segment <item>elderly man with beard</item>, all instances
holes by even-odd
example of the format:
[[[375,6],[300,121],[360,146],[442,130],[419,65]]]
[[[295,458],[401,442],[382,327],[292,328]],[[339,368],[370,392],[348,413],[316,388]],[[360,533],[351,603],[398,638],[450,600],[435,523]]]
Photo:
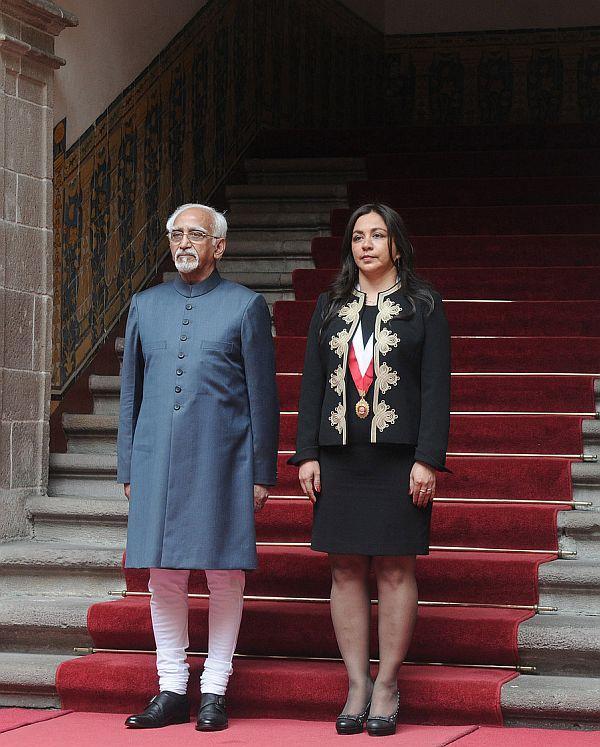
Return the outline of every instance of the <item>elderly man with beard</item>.
[[[179,275],[173,282],[157,285],[133,296],[127,323],[122,372],[117,481],[122,482],[129,505],[126,568],[150,568],[151,616],[156,645],[159,692],[142,713],[130,716],[125,723],[129,728],[154,728],[188,721],[190,706],[187,696],[188,582],[191,569],[204,569],[210,594],[208,652],[201,678],[201,701],[196,728],[207,732],[227,728],[225,695],[241,620],[245,570],[257,568],[254,512],[261,509],[276,478],[279,413],[270,314],[264,298],[243,286],[221,278],[215,266],[225,251],[227,224],[223,215],[204,205],[190,204],[179,207],[166,223],[171,250]]]

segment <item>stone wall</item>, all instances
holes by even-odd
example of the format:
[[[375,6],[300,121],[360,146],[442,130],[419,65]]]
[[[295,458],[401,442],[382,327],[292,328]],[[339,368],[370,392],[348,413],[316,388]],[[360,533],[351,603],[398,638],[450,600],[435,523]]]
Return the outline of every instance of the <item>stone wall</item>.
[[[0,21],[0,191],[4,198],[0,205],[0,540],[27,534],[28,528],[24,508],[25,495],[43,493],[47,482],[53,288],[52,271],[52,112],[53,72],[62,62],[53,52],[55,35],[66,25],[76,22],[47,0],[3,0]]]

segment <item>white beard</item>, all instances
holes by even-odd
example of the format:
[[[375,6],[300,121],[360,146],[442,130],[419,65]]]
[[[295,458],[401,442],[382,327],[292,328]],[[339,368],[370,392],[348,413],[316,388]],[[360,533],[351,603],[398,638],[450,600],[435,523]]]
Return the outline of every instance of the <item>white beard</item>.
[[[195,249],[193,247],[183,250],[178,250],[174,261],[177,271],[184,273],[190,273],[195,271],[199,265],[199,258]]]

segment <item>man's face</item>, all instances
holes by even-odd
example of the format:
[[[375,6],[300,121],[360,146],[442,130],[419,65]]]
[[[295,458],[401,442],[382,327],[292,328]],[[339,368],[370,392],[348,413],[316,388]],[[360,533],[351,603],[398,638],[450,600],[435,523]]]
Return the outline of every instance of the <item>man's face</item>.
[[[194,273],[198,270],[205,272],[214,268],[216,261],[223,253],[225,245],[225,239],[214,239],[209,235],[215,233],[211,215],[208,211],[198,208],[189,208],[178,215],[173,225],[171,233],[180,231],[184,234],[179,244],[171,240],[170,247],[172,256],[177,270],[185,274]],[[206,234],[206,237],[199,240],[193,238],[195,234]]]

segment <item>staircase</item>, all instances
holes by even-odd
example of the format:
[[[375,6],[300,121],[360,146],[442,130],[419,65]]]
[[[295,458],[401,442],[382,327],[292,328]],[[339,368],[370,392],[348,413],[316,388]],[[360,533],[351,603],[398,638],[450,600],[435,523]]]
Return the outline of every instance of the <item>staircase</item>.
[[[262,291],[273,308],[281,405],[280,483],[258,523],[260,570],[248,577],[247,604],[238,650],[254,659],[239,660],[230,690],[237,715],[283,715],[292,711],[301,718],[294,682],[315,682],[316,700],[305,699],[306,718],[330,718],[343,699],[344,675],[338,662],[303,659],[338,657],[328,617],[328,571],[323,558],[302,546],[310,537],[310,508],[299,496],[295,471],[284,464],[293,446],[304,337],[315,298],[331,279],[349,207],[377,197],[398,208],[414,234],[420,271],[443,293],[453,336],[453,409],[449,462],[454,475],[442,475],[432,530],[432,555],[419,560],[420,607],[418,627],[402,679],[406,720],[499,723],[499,705],[507,724],[592,728],[600,724],[600,594],[600,468],[594,460],[600,440],[598,421],[600,341],[600,222],[598,217],[600,158],[597,152],[433,151],[350,159],[290,159],[247,161],[247,184],[228,187],[230,233],[221,274]],[[73,646],[144,650],[153,649],[144,572],[126,572],[127,590],[138,595],[106,603],[108,591],[123,589],[121,563],[127,508],[120,485],[114,483],[119,382],[117,358],[114,376],[90,376],[93,413],[63,416],[69,450],[51,456],[49,495],[29,501],[33,539],[0,546],[0,704],[58,705],[53,675],[58,664],[71,658]],[[151,655],[99,653],[63,665],[57,681],[65,708],[99,708],[98,693],[106,710],[128,711],[141,705],[154,687]],[[191,602],[191,649],[202,652],[206,633],[206,591],[202,574],[193,574],[190,591],[201,595]],[[588,177],[575,179],[577,163],[586,163]],[[518,667],[535,667],[536,672],[515,675]],[[264,655],[296,657],[281,663]],[[494,177],[497,163],[505,172]],[[193,672],[201,661],[192,657]],[[262,688],[257,699],[253,682]]]

